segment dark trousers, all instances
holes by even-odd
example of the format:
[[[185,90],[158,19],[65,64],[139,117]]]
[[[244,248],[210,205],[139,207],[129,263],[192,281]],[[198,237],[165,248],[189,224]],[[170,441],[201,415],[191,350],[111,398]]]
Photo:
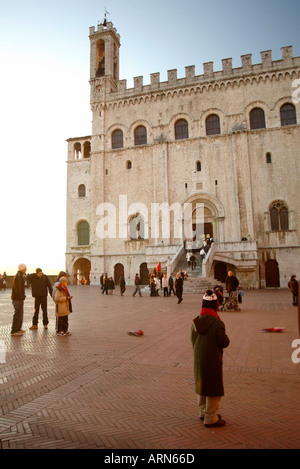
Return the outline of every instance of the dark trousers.
[[[37,297],[35,298],[34,307],[34,314],[32,322],[34,326],[38,324],[38,320],[40,305],[43,313],[43,325],[47,325],[49,323],[48,319],[47,310],[47,297],[45,296],[41,297]]]
[[[174,286],[173,285],[169,285],[169,296],[171,296],[172,291],[175,297],[176,294],[175,293]]]
[[[12,302],[14,309],[14,313],[12,326],[11,333],[19,332],[22,326],[23,321],[24,301],[22,300],[13,300]]]
[[[182,297],[183,291],[182,289],[176,289],[176,295],[178,299],[178,302],[181,302],[182,301]]]
[[[57,317],[57,332],[62,332],[66,333],[68,330],[68,315],[64,316]]]

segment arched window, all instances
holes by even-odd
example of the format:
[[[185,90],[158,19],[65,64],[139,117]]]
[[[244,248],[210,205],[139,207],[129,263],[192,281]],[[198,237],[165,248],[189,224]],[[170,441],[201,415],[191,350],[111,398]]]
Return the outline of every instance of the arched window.
[[[132,162],[128,160],[126,163],[126,168],[128,169],[132,169]]]
[[[78,197],[83,198],[81,197],[86,197],[86,186],[84,184],[80,184],[82,185],[79,185],[78,190]]]
[[[198,161],[196,163],[196,171],[199,172],[201,171],[201,163],[202,162]]]
[[[285,103],[287,104],[282,105],[280,109],[280,112],[281,126],[284,126],[297,124],[296,111],[295,107],[294,105],[290,103]]]
[[[114,149],[123,148],[123,134],[122,130],[118,129],[116,129],[112,134],[112,149]]]
[[[257,107],[257,108],[252,109],[250,113],[250,129],[252,130],[265,128],[265,114],[263,110],[263,109]]]
[[[83,147],[83,154],[84,158],[90,158],[91,146],[90,142],[86,141],[88,142],[84,142]]]
[[[266,163],[272,163],[272,157],[270,152],[267,152],[266,155]]]
[[[188,122],[184,119],[179,119],[175,124],[175,140],[190,138],[189,137]]]
[[[276,201],[271,204],[270,211],[271,230],[273,231],[282,230],[289,230],[288,209],[285,203],[281,201]]]
[[[73,159],[76,160],[81,159],[81,144],[78,142],[74,144],[73,151]]]
[[[220,130],[220,120],[219,116],[215,114],[210,114],[206,119],[206,135],[208,136],[213,135],[217,135],[221,133]]]
[[[90,245],[90,228],[88,222],[84,221],[82,221],[78,224],[77,229],[78,246]]]
[[[145,235],[144,218],[138,213],[134,215],[129,219],[129,237],[132,239],[144,239]]]
[[[141,125],[135,129],[134,136],[134,142],[135,146],[148,144],[147,143],[147,131],[145,127]]]

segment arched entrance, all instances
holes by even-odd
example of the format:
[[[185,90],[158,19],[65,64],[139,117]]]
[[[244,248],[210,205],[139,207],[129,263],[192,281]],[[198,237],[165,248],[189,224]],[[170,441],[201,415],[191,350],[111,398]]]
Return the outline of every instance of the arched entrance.
[[[274,259],[270,259],[266,262],[265,267],[265,273],[266,287],[271,287],[276,288],[280,287],[279,267],[277,261],[273,260]]]
[[[142,285],[147,285],[149,282],[149,271],[147,265],[147,263],[142,263],[140,266],[140,280]]]
[[[226,264],[222,262],[219,262],[215,264],[214,271],[214,278],[218,280],[223,283],[224,283],[227,277],[227,268]]]
[[[80,284],[82,280],[82,278],[85,282],[85,284],[90,284],[90,280],[91,264],[90,260],[89,260],[85,258],[78,258],[73,265],[72,274],[72,284]]]
[[[119,285],[119,283],[121,276],[124,276],[124,268],[123,264],[119,263],[114,266],[114,279],[115,285]]]
[[[190,198],[184,203],[183,232],[184,239],[192,241],[201,241],[206,238],[212,238],[216,241],[220,242],[224,241],[223,228],[223,221],[225,217],[225,213],[224,208],[220,201],[216,197],[209,194],[202,194],[200,195],[196,195]]]

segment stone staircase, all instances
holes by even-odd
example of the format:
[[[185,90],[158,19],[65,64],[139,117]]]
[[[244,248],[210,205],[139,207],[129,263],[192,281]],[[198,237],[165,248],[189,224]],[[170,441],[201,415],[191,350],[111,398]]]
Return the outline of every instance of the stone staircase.
[[[225,285],[216,279],[202,277],[202,267],[201,263],[199,259],[199,254],[195,254],[196,260],[196,268],[192,270],[192,267],[188,265],[186,258],[186,254],[184,254],[180,260],[176,268],[176,273],[180,270],[187,273],[187,277],[185,277],[183,289],[183,294],[198,294],[203,295],[207,289],[212,289],[217,285],[222,285],[225,291]]]

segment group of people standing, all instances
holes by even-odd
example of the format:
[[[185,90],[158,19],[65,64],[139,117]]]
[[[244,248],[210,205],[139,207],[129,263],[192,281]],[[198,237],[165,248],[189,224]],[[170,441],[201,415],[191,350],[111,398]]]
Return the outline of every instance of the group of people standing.
[[[22,329],[24,310],[24,303],[26,296],[25,291],[26,283],[31,286],[32,294],[34,301],[34,313],[30,330],[34,330],[38,329],[39,312],[41,307],[43,318],[43,325],[44,329],[48,329],[48,322],[47,299],[48,292],[55,302],[56,306],[55,310],[56,316],[56,332],[58,336],[63,336],[70,335],[68,328],[68,317],[72,310],[71,297],[67,288],[68,281],[66,272],[61,271],[53,287],[50,282],[48,276],[43,273],[42,269],[37,268],[35,273],[26,276],[27,266],[24,264],[19,264],[18,271],[13,280],[11,297],[14,309],[13,321],[11,331],[11,336],[22,336],[26,331]]]

